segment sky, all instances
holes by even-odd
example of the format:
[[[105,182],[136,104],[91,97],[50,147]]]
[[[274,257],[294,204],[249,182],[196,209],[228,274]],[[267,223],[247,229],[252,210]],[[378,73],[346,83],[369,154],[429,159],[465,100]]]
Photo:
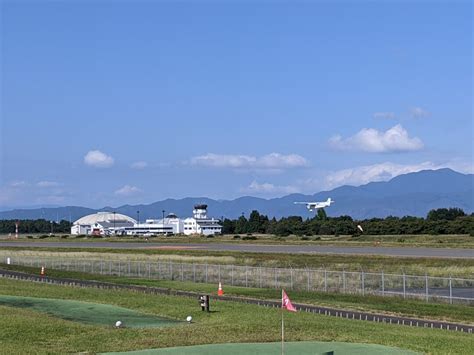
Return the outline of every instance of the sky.
[[[95,208],[153,202],[168,198],[199,197],[230,199],[246,195],[270,198],[293,193],[312,194],[347,184],[356,186],[373,181],[385,181],[397,175],[415,171],[448,167],[463,173],[473,173],[473,140],[472,3],[468,1],[307,1],[301,2],[265,1],[42,1],[2,0],[1,9],[0,208],[64,205],[77,205]]]

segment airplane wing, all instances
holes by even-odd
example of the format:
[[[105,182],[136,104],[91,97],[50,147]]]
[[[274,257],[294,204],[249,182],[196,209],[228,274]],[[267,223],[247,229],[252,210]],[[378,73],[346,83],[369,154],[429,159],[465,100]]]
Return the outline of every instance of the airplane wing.
[[[294,202],[294,204],[302,204],[307,205],[311,203],[307,202]]]

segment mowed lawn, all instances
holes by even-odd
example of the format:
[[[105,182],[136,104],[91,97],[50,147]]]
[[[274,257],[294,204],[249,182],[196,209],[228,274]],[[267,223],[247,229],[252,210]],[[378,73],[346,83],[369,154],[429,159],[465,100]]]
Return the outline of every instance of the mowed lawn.
[[[99,352],[122,351],[189,345],[235,342],[275,342],[280,340],[281,310],[230,302],[211,301],[212,313],[201,312],[197,299],[173,296],[150,295],[128,291],[118,291],[68,287],[0,279],[0,294],[52,298],[70,299],[117,305],[150,314],[181,320],[192,314],[194,320],[192,324],[181,323],[175,327],[151,329],[114,329],[112,325],[108,326],[85,325],[71,321],[63,320],[30,310],[6,307],[0,307],[0,352],[5,354],[42,353]],[[420,352],[446,354],[462,354],[474,347],[474,336],[469,334],[446,331],[341,319],[299,312],[295,313],[285,312],[285,334],[288,341],[306,341],[311,340],[368,343],[399,347]]]

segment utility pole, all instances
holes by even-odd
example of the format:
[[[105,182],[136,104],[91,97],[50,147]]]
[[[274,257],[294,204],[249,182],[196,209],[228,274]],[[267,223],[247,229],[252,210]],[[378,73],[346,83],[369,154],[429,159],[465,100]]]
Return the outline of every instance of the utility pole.
[[[164,223],[165,214],[165,210],[163,208],[162,213],[162,230],[163,234],[165,234],[164,225],[165,221]]]

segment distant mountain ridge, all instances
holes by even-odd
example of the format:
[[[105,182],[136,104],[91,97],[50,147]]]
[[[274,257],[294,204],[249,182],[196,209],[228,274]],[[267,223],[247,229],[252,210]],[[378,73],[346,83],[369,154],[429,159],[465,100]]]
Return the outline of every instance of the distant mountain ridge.
[[[450,169],[440,169],[438,170],[427,170],[397,176],[386,182],[373,182],[356,187],[352,186],[342,186],[329,191],[320,192],[313,195],[293,194],[278,198],[268,199],[246,196],[231,200],[215,200],[207,198],[198,198],[168,199],[145,205],[126,205],[115,208],[107,207],[98,210],[84,207],[72,206],[51,208],[17,209],[0,212],[0,219],[31,219],[44,218],[48,220],[64,219],[73,221],[85,215],[101,211],[114,211],[137,218],[137,211],[140,211],[140,221],[149,218],[161,218],[163,209],[168,213],[172,212],[181,217],[191,216],[194,204],[201,203],[207,204],[209,215],[218,218],[238,218],[243,212],[247,217],[253,209],[272,217],[280,218],[284,216],[299,215],[305,218],[313,216],[303,205],[294,205],[294,201],[323,201],[330,197],[335,200],[335,204],[325,210],[329,216],[349,215],[356,219],[392,216],[403,216],[407,215],[425,217],[429,210],[436,208],[451,207],[459,207],[467,213],[474,213],[474,175],[456,172]]]

